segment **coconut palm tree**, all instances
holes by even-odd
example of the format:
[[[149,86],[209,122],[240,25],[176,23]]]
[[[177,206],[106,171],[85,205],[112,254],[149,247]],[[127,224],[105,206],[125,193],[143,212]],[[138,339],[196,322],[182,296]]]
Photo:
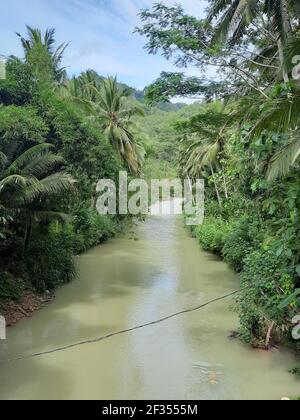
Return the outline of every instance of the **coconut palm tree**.
[[[43,35],[40,29],[33,28],[27,25],[27,38],[23,37],[20,33],[16,33],[20,39],[27,59],[32,51],[36,48],[40,48],[48,54],[51,62],[51,65],[55,81],[59,84],[65,83],[67,78],[66,71],[65,67],[61,67],[61,64],[63,57],[65,51],[69,44],[63,43],[56,48],[54,48],[55,42],[55,28],[48,28]]]
[[[184,175],[194,178],[201,177],[211,177],[214,184],[216,194],[219,204],[222,205],[222,200],[221,193],[216,181],[216,176],[218,172],[222,173],[220,158],[226,144],[226,131],[228,124],[228,115],[223,112],[220,104],[216,103],[204,113],[192,118],[189,122],[183,124],[183,129],[185,125],[193,131],[187,133],[181,143],[182,145],[180,163],[184,170]],[[222,174],[225,198],[228,198],[228,191],[226,177]]]
[[[211,21],[215,18],[219,19],[217,25],[217,30],[216,34],[218,39],[229,39],[232,43],[239,42],[242,37],[248,29],[251,24],[259,28],[258,24],[262,24],[265,35],[276,43],[278,49],[279,57],[283,71],[283,75],[285,82],[289,81],[288,73],[285,68],[284,52],[284,48],[288,45],[292,38],[293,33],[292,26],[292,17],[291,12],[294,6],[294,0],[213,0],[210,9],[209,17]],[[264,22],[264,16],[268,18],[268,22]],[[262,21],[258,23],[258,18]]]
[[[220,169],[218,156],[222,148],[222,143],[221,138],[211,139],[213,138],[207,139],[197,138],[197,134],[191,138],[194,140],[183,155],[181,162],[182,165],[184,159],[186,160],[184,164],[184,173],[189,177],[196,178],[200,176],[204,178],[211,177],[214,185],[217,198],[220,205],[222,204],[222,199],[221,194],[215,179],[216,172]],[[225,191],[227,197],[227,187]]]
[[[75,76],[71,79],[67,81],[65,85],[61,86],[60,90],[58,92],[59,96],[63,98],[67,98],[75,102],[79,105],[84,105],[88,110],[92,111],[93,107],[90,105],[96,101],[99,95],[99,91],[104,80],[105,79],[92,70],[87,71],[83,72],[77,77]]]
[[[293,0],[213,0],[210,8],[209,17],[211,21],[214,18],[219,18],[218,26],[218,32],[219,36],[232,39],[233,40],[238,40],[244,34],[246,29],[262,14],[271,19],[270,26],[280,37],[283,42],[292,35],[292,30],[290,10],[292,10]]]
[[[56,218],[62,218],[63,214],[46,209],[44,209],[44,202],[52,196],[56,196],[70,190],[75,182],[71,176],[62,172],[55,172],[56,169],[62,165],[62,159],[58,156],[50,152],[52,146],[48,144],[39,144],[16,156],[14,152],[15,147],[11,147],[7,154],[0,152],[0,207],[9,215],[15,217],[23,216],[21,220],[25,220],[25,247],[30,237],[33,221],[36,220]]]
[[[144,115],[142,109],[131,103],[128,98],[128,94],[118,83],[116,77],[109,77],[103,81],[96,100],[96,112],[97,116],[100,120],[101,125],[110,142],[117,151],[130,170],[133,172],[138,172],[140,168],[142,151],[141,146],[137,144],[132,130],[133,126],[132,117],[136,115]]]
[[[71,101],[77,106],[90,116],[95,114],[95,104],[99,96],[99,92],[101,88],[104,78],[98,75],[94,70],[88,70],[83,72],[77,77],[75,76],[64,84],[58,87],[56,92],[59,97],[63,99],[67,99]]]
[[[284,81],[290,81],[289,75],[296,63],[293,63],[293,58],[298,55],[300,44],[300,37],[293,34],[292,21],[292,16],[299,16],[299,4],[292,0],[240,0],[236,1],[228,0],[213,0],[210,10],[210,19],[219,17],[217,28],[217,37],[235,42],[239,41],[249,26],[256,23],[266,15],[269,19],[267,29],[274,41],[274,45],[278,51],[276,59],[280,59]],[[260,136],[263,131],[271,133],[282,133],[282,144],[268,163],[267,178],[271,181],[288,174],[293,167],[298,164],[300,153],[299,127],[300,123],[300,91],[297,85],[278,98],[271,98],[266,102],[261,110],[262,116],[256,124],[251,133],[252,138]],[[274,58],[274,48],[269,46],[265,51]],[[259,61],[264,57],[269,57],[264,52],[260,52],[259,57],[254,61]]]
[[[145,154],[145,150],[136,140],[134,133],[134,124],[132,118],[137,115],[144,116],[143,110],[130,99],[130,91],[119,84],[116,77],[103,78],[93,71],[88,71],[74,78],[66,84],[66,87],[61,89],[59,93],[61,97],[67,97],[71,100],[88,115],[88,118],[96,119],[100,124],[108,139],[130,171],[134,173],[139,172],[142,166]]]
[[[258,138],[263,132],[272,133],[280,133],[283,140],[277,151],[269,163],[268,178],[271,181],[288,174],[293,167],[297,165],[300,155],[300,133],[299,129],[300,125],[300,88],[294,88],[294,90],[287,93],[278,99],[274,99],[267,102],[262,110],[262,116],[256,124],[251,133],[251,138]]]

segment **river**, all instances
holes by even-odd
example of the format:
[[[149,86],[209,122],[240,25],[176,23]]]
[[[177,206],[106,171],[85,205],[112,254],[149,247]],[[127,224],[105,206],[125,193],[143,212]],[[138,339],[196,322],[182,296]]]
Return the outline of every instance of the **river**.
[[[207,400],[280,399],[285,396],[300,396],[299,381],[287,372],[298,363],[287,351],[267,352],[254,350],[236,340],[229,341],[229,333],[238,329],[237,316],[229,310],[232,301],[227,299],[195,312],[177,317],[171,320],[97,343],[83,346],[52,354],[0,365],[0,399],[194,399]],[[195,239],[191,238],[180,217],[161,216],[149,218],[145,223],[140,223],[133,232],[113,240],[77,258],[78,276],[76,281],[60,289],[54,302],[8,331],[8,340],[0,342],[0,360],[47,350],[103,335],[152,321],[183,309],[195,306],[231,292],[239,287],[238,277],[222,262],[212,255],[202,252]]]

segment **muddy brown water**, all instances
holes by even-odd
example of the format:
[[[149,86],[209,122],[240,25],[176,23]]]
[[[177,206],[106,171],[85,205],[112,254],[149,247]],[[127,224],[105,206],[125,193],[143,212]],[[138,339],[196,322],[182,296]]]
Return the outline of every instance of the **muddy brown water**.
[[[242,344],[238,340],[230,341],[227,336],[239,327],[236,315],[229,310],[232,300],[224,300],[199,311],[174,318],[166,322],[90,345],[83,346],[50,355],[0,365],[0,399],[196,399],[205,400],[280,399],[284,396],[300,396],[300,383],[287,371],[296,365],[295,357],[286,351],[272,352],[256,351]],[[0,360],[47,350],[103,335],[154,320],[189,307],[196,306],[237,289],[239,285],[238,277],[220,260],[211,255],[201,251],[195,239],[191,238],[180,217],[162,216],[149,218],[146,222],[138,225],[134,234],[127,234],[89,252],[77,258],[78,276],[77,280],[58,291],[56,300],[48,306],[9,330],[7,340],[0,342]]]

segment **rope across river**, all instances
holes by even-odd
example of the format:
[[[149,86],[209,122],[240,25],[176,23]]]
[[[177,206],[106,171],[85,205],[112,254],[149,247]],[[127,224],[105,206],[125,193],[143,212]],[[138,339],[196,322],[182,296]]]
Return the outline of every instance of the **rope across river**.
[[[249,288],[250,287],[245,287],[247,288],[237,290],[220,297],[214,299],[198,306],[183,310],[164,317],[154,321],[130,328],[111,333],[94,339],[90,339],[64,346],[45,351],[17,357],[0,361],[1,364],[6,363],[10,363],[26,359],[30,359],[64,351],[85,345],[98,343],[102,341],[107,340],[116,336],[125,334],[144,328],[162,323],[179,316],[197,311],[206,307],[212,304],[236,295]]]

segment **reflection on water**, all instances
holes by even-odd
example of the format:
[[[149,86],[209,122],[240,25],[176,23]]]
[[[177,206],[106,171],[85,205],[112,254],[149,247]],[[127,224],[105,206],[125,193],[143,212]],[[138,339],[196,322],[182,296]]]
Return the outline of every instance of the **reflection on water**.
[[[181,316],[172,320],[102,342],[38,358],[0,365],[0,399],[208,399],[278,399],[287,395],[292,396],[300,393],[299,384],[287,371],[296,364],[291,355],[279,352],[271,353],[256,351],[228,338],[229,332],[237,329],[237,318],[229,311],[230,301],[226,300],[197,312]],[[213,256],[201,252],[195,240],[190,238],[179,217],[161,216],[148,219],[146,223],[138,225],[134,240],[130,234],[120,239],[113,240],[77,259],[79,274],[78,280],[60,290],[56,300],[47,307],[9,331],[7,342],[0,342],[0,359],[44,350],[99,336],[160,318],[188,307],[194,306],[235,290],[238,286],[238,279],[225,265]]]

